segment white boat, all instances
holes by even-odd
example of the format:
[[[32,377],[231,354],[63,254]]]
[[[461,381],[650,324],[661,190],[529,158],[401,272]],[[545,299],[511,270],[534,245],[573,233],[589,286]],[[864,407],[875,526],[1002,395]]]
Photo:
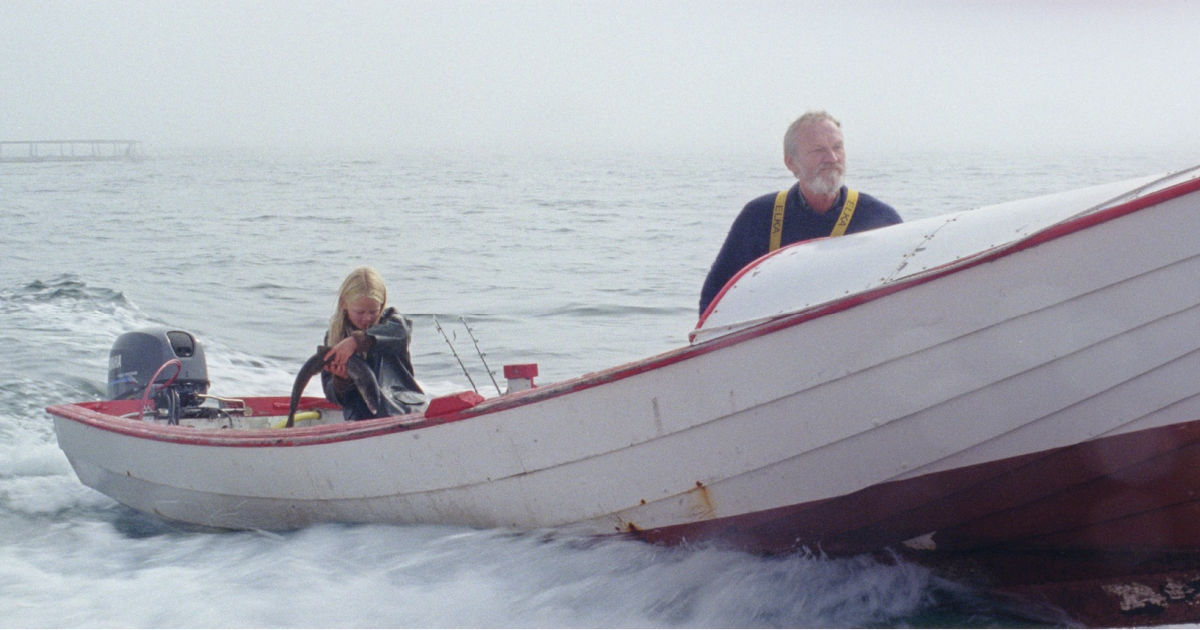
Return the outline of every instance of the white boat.
[[[949,214],[863,233],[793,245],[759,259],[731,280],[681,348],[635,362],[486,400],[472,394],[435,400],[423,414],[342,423],[338,409],[316,398],[300,401],[309,418],[282,429],[288,398],[205,399],[214,413],[169,424],[135,399],[49,406],[59,443],[83,483],[137,510],[184,522],[223,528],[286,529],[323,521],[451,524],[490,528],[563,528],[595,534],[633,534],[654,542],[715,540],[760,552],[806,547],[837,555],[894,549],[916,560],[946,567],[986,566],[992,585],[1049,598],[1084,623],[1174,623],[1200,614],[1200,168]]]

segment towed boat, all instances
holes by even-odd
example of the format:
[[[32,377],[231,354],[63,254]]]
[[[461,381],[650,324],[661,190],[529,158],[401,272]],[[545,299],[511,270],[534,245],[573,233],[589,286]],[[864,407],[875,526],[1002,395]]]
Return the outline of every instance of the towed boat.
[[[1200,618],[1200,238],[1200,172],[1198,168],[964,211],[856,234],[795,244],[761,257],[728,282],[682,347],[635,362],[486,399],[470,392],[434,399],[420,413],[343,423],[339,408],[315,397],[299,397],[294,408],[289,397],[219,397],[208,394],[200,343],[184,331],[162,329],[119,340],[110,357],[110,399],[49,406],[59,444],[83,483],[135,509],[175,521],[222,528],[288,529],[325,521],[447,524],[491,528],[566,528],[584,533],[631,535],[662,544],[714,540],[756,552],[782,552],[806,548],[828,554],[891,552],[1012,594],[1058,606],[1080,623],[1112,626],[1170,623]],[[515,381],[531,384],[530,366],[514,366]]]

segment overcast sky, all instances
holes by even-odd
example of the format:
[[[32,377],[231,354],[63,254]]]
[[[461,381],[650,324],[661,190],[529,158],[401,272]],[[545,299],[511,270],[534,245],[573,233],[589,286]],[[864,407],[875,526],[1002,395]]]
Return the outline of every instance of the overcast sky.
[[[850,145],[886,151],[930,147],[1058,149],[1200,144],[1200,1],[842,1],[802,2],[530,1],[526,2],[233,0],[89,1],[0,0],[0,139],[133,138],[154,145],[498,148],[517,152],[547,147],[777,150],[785,125],[808,108],[825,108],[842,120]]]

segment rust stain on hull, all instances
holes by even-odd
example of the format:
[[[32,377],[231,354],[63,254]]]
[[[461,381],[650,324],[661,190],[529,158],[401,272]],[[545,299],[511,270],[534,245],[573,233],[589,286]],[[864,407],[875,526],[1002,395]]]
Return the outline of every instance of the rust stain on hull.
[[[715,518],[716,510],[709,489],[700,481],[696,481],[694,487],[683,493],[681,501],[685,503],[686,513],[693,522],[709,520]],[[635,522],[623,520],[615,529],[616,531],[637,534],[643,531]],[[638,505],[647,505],[647,500],[641,499]]]
[[[696,481],[694,489],[690,490],[686,493],[687,500],[691,502],[687,511],[689,516],[696,520],[703,520],[710,519],[715,517],[716,512],[709,489],[700,481]]]

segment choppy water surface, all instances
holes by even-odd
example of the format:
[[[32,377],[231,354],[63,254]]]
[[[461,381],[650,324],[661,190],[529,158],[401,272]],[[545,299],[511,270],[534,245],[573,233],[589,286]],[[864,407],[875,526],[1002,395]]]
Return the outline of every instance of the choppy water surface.
[[[354,265],[373,264],[389,282],[390,301],[415,319],[414,359],[419,377],[434,394],[467,389],[468,382],[432,322],[437,316],[481,389],[491,386],[461,318],[468,322],[492,368],[515,362],[538,362],[543,384],[681,346],[695,321],[699,286],[733,216],[748,199],[789,184],[775,156],[472,156],[471,161],[448,155],[312,156],[172,151],[136,163],[0,164],[0,357],[0,625],[132,627],[429,626],[809,626],[1012,625],[1008,613],[915,567],[863,558],[829,560],[813,554],[765,557],[714,548],[662,548],[635,542],[581,538],[565,532],[478,531],[457,528],[323,525],[289,533],[196,531],[142,516],[79,484],[56,443],[45,405],[101,397],[109,347],[121,332],[163,323],[189,330],[205,343],[213,393],[281,394],[320,339],[342,277]],[[850,184],[890,202],[908,219],[1189,166],[1194,156],[1123,150],[1118,156],[907,155],[853,162]]]

